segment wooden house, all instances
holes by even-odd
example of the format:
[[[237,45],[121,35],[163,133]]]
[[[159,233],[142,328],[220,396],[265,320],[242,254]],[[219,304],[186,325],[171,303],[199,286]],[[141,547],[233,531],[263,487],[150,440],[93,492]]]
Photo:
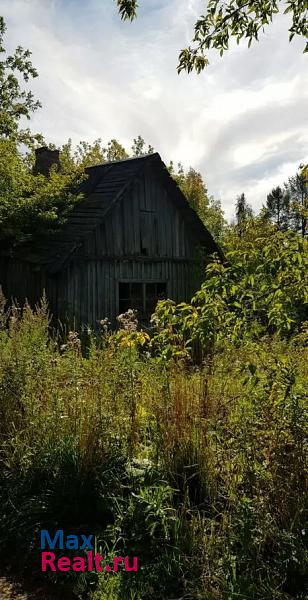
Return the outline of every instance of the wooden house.
[[[148,321],[159,298],[169,298],[179,301],[188,300],[200,284],[203,274],[200,248],[208,255],[220,251],[211,235],[192,208],[163,163],[158,153],[136,158],[94,166],[87,169],[88,178],[81,188],[85,196],[74,208],[65,224],[60,231],[41,240],[0,256],[0,282],[6,297],[16,299],[22,304],[26,298],[32,306],[41,298],[45,289],[51,312],[55,318],[62,320],[74,319],[75,325],[88,324],[95,327],[100,319],[107,317],[114,327],[116,323],[116,316],[130,308],[137,308],[140,321],[144,323]]]

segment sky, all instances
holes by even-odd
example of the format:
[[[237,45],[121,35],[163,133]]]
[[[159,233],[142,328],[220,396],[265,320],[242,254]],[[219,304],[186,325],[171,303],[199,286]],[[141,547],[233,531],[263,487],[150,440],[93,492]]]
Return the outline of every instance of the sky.
[[[159,153],[165,162],[181,162],[186,169],[191,166],[202,173],[210,194],[221,201],[226,217],[232,218],[236,196],[244,192],[248,201],[257,211],[265,201],[267,193],[275,186],[280,185],[296,172],[300,163],[308,162],[308,82],[307,55],[303,55],[304,41],[298,38],[288,43],[289,15],[279,15],[265,33],[260,35],[260,41],[248,49],[245,44],[235,45],[221,58],[213,52],[209,55],[210,65],[202,74],[177,74],[178,52],[190,43],[196,18],[205,11],[205,0],[139,0],[140,8],[137,20],[132,23],[120,21],[114,0],[0,0],[0,13],[7,23],[6,46],[10,51],[19,44],[32,51],[32,61],[40,76],[29,84],[43,106],[32,118],[31,130],[42,132],[48,142],[62,145],[70,137],[75,145],[81,140],[92,141],[101,137],[104,143],[116,137],[128,150],[139,133]]]

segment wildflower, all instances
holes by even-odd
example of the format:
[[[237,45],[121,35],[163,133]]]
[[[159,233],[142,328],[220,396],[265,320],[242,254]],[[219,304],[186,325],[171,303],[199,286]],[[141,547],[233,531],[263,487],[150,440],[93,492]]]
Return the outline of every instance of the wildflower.
[[[110,325],[110,321],[106,318],[99,320],[98,322],[101,327],[104,334],[106,334]]]
[[[137,331],[138,325],[137,315],[137,311],[133,309],[129,309],[128,311],[122,314],[118,315],[117,320],[119,322],[120,328],[121,328],[128,332],[132,332]]]
[[[60,352],[64,352],[67,350],[72,350],[78,353],[81,351],[81,341],[78,336],[77,332],[71,331],[69,331],[67,341],[67,343],[60,346]]]

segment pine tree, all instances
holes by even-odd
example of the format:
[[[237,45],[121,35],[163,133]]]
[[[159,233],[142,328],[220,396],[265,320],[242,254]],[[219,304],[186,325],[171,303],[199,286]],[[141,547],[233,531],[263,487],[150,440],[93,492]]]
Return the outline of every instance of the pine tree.
[[[294,176],[289,179],[286,185],[286,189],[290,195],[292,215],[292,221],[293,227],[296,231],[300,232],[303,238],[307,235],[308,200],[308,166],[301,166],[301,170]]]
[[[273,189],[267,196],[266,209],[268,216],[277,227],[278,229],[282,230],[287,228],[289,223],[290,217],[290,199],[289,194],[287,190],[282,190],[279,186]]]
[[[236,202],[236,212],[235,210],[236,218],[236,225],[240,236],[242,237],[245,227],[249,219],[253,217],[253,212],[252,208],[245,198],[245,194],[243,193],[237,197]]]

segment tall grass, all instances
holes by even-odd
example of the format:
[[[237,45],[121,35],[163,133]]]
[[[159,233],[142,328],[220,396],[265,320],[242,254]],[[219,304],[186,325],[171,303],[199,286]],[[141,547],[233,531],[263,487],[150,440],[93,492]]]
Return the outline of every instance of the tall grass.
[[[42,528],[94,533],[107,552],[139,554],[139,573],[102,576],[57,577],[83,598],[90,594],[101,600],[172,598],[215,600],[232,599],[281,600],[304,600],[307,587],[307,406],[304,398],[308,366],[304,335],[287,342],[276,338],[263,339],[257,344],[247,341],[242,348],[225,342],[207,365],[197,369],[164,363],[139,351],[131,344],[114,345],[112,338],[89,335],[83,352],[78,334],[71,331],[63,342],[50,335],[47,309],[44,302],[35,310],[14,308],[6,313],[2,302],[0,345],[0,554],[35,572],[39,571],[38,531]]]

